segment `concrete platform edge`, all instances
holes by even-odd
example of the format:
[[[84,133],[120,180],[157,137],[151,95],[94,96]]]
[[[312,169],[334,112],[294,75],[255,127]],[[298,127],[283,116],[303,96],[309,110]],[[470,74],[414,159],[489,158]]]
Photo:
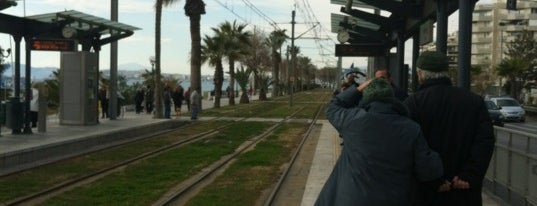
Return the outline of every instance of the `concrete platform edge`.
[[[188,123],[184,121],[171,121],[165,121],[157,122],[133,128],[126,128],[103,132],[85,136],[80,138],[69,139],[69,140],[42,145],[17,151],[0,154],[0,176],[46,164],[63,159],[88,153],[115,146],[124,143],[138,140],[144,138],[146,135],[156,133],[157,131],[168,130]]]

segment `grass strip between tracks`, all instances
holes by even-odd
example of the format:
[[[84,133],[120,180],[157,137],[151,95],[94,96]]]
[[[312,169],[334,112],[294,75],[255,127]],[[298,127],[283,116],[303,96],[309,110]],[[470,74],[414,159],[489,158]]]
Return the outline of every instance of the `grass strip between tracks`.
[[[101,179],[95,182],[67,192],[64,194],[48,200],[44,205],[130,205],[149,205],[155,201],[171,187],[197,173],[210,164],[220,159],[221,156],[232,153],[236,148],[246,140],[253,136],[258,135],[271,125],[269,123],[253,122],[245,122],[231,126],[215,136],[202,141],[187,145],[175,150],[170,151],[128,167],[121,172],[115,173]]]
[[[261,197],[264,191],[270,191],[272,186],[279,180],[282,166],[290,161],[294,151],[301,140],[303,134],[307,128],[307,125],[301,124],[286,124],[265,140],[257,144],[254,150],[249,151],[240,156],[239,160],[234,163],[220,176],[211,184],[205,188],[185,205],[190,206],[197,206],[202,205],[207,206],[211,205],[226,206],[248,206],[257,205],[261,201],[265,201]]]
[[[168,133],[144,140],[135,142],[129,144],[100,151],[69,159],[64,160],[11,175],[0,177],[0,202],[3,202],[34,193],[58,184],[64,181],[86,175],[107,167],[161,147],[166,146],[186,137],[206,131],[210,128],[215,128],[228,122],[221,121],[211,121],[207,122],[200,122],[189,126],[174,132]]]

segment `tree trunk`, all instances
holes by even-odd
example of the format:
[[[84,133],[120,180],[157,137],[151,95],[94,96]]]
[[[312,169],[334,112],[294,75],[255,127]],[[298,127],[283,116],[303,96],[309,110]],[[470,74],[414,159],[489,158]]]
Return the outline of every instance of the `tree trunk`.
[[[161,60],[161,27],[162,5],[162,0],[157,0],[156,7],[156,15],[155,38],[155,83],[154,87],[155,93],[154,91],[155,111],[154,118],[159,118],[157,119],[163,118],[163,113],[162,96],[161,73],[160,58]]]
[[[240,101],[239,103],[241,104],[245,104],[249,103],[249,99],[248,95],[246,91],[243,91],[241,96]]]
[[[279,90],[279,68],[279,63],[278,54],[276,51],[272,51],[272,61],[273,67],[272,76],[273,84],[272,82],[273,88],[272,93],[272,97],[274,97],[278,96]]]
[[[221,104],[220,103],[222,93],[223,77],[223,69],[222,62],[218,62],[216,66],[215,73],[215,95],[214,99],[215,97],[214,107],[216,108],[220,108]]]
[[[201,80],[201,43],[200,28],[200,24],[201,14],[193,15],[189,16],[190,20],[191,46],[191,74],[190,78],[191,86],[192,91],[197,90],[200,95],[202,95]],[[201,101],[198,103],[200,110],[202,109]]]
[[[229,105],[235,105],[235,90],[234,83],[235,81],[234,62],[235,64],[234,59],[229,59],[229,72],[230,78],[229,85],[231,92],[229,96]]]
[[[259,95],[259,99],[260,101],[264,101],[267,100],[267,97],[265,88],[261,88],[260,91]]]

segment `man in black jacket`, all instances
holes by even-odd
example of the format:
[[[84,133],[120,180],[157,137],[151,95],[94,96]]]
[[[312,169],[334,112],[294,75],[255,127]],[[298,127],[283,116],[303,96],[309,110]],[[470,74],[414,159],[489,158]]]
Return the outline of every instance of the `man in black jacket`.
[[[334,97],[327,109],[326,115],[328,119],[345,140],[345,145],[330,176],[319,195],[314,206],[348,206],[352,205],[365,206],[410,206],[412,202],[411,192],[413,180],[417,179],[441,190],[441,178],[443,171],[439,155],[428,147],[418,124],[409,118],[407,110],[403,104],[394,97],[392,88],[385,80],[377,78],[363,83],[358,87],[351,86]],[[439,181],[440,184],[432,184]]]
[[[410,117],[420,124],[426,140],[431,148],[441,156],[444,168],[444,180],[449,182],[451,190],[446,192],[439,192],[434,188],[429,188],[425,185],[419,185],[416,197],[416,205],[434,206],[439,205],[482,205],[481,191],[484,178],[493,152],[494,140],[493,127],[486,107],[481,97],[465,89],[453,87],[449,77],[447,56],[439,52],[423,52],[417,60],[417,71],[420,87],[418,91],[406,99],[404,103],[410,111]]]

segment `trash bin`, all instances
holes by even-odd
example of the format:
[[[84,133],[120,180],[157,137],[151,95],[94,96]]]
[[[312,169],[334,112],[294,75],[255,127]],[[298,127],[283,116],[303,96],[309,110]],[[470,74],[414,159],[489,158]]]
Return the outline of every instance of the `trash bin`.
[[[7,102],[6,103],[6,127],[7,127],[11,129],[21,129],[23,126],[23,118],[24,114],[23,105],[19,98],[13,97]]]

